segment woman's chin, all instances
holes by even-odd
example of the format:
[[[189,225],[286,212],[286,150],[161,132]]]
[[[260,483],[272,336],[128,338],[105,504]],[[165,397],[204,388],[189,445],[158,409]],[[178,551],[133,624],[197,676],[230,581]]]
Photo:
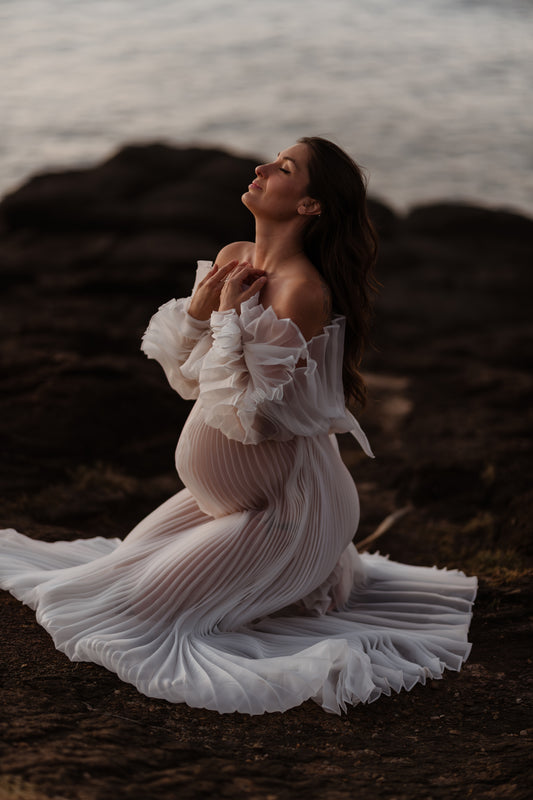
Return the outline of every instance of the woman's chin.
[[[250,190],[247,190],[247,191],[243,193],[241,197],[241,201],[249,210],[252,202],[252,196]]]

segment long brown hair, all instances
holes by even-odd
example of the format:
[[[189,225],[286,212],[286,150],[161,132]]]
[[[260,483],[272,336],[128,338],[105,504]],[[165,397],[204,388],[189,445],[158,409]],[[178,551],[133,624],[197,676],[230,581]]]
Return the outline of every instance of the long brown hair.
[[[340,148],[330,141],[320,137],[302,137],[298,141],[309,147],[309,194],[321,204],[321,213],[312,217],[304,233],[304,246],[306,255],[320,272],[332,293],[333,311],[346,317],[346,328],[343,367],[343,383],[346,402],[352,401],[364,407],[366,400],[366,387],[359,370],[365,345],[367,341],[372,313],[372,296],[378,287],[373,272],[377,254],[377,238],[367,212],[366,195],[366,180],[360,167]]]

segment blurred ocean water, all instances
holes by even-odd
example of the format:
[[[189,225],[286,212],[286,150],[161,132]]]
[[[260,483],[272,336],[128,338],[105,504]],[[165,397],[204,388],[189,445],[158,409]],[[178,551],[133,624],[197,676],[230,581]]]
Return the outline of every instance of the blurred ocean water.
[[[332,137],[369,170],[371,191],[399,207],[436,198],[465,199],[533,212],[533,1],[525,0],[261,0],[0,0],[0,195],[39,169],[89,165],[105,158],[124,142],[162,140],[180,144],[212,144],[267,159],[302,135],[317,134]]]

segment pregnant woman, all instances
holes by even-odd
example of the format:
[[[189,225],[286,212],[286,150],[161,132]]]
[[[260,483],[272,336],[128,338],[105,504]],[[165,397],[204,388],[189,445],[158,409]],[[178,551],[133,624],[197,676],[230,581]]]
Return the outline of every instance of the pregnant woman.
[[[365,393],[359,366],[368,328],[376,242],[366,211],[365,186],[359,167],[332,142],[315,137],[302,139],[258,169],[242,200],[256,219],[256,241],[231,243],[220,252],[214,265],[200,261],[192,297],[168,301],[153,317],[144,336],[142,350],[161,364],[172,388],[196,402],[182,432],[176,452],[177,471],[186,487],[143,520],[124,540],[99,538],[43,544],[10,530],[0,533],[0,586],[36,610],[38,620],[71,660],[99,663],[147,695],[224,712],[260,713],[287,709],[311,698],[331,713],[441,675],[445,668],[459,669],[471,649],[466,639],[477,582],[459,572],[401,565],[376,554],[359,555],[351,542],[360,519],[357,490],[339,455],[334,433],[351,432],[367,455],[372,456],[369,442],[345,403],[363,404]]]

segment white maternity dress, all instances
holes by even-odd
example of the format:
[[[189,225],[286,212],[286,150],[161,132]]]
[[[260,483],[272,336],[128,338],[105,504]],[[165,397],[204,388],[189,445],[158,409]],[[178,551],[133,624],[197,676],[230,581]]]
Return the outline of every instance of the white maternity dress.
[[[0,532],[0,586],[36,610],[38,622],[48,630],[57,648],[74,661],[90,661],[104,666],[149,696],[225,712],[261,713],[285,710],[311,698],[332,713],[441,675],[445,668],[458,670],[470,651],[467,635],[477,582],[460,572],[401,565],[376,554],[359,556],[351,542],[359,520],[357,489],[339,455],[334,433],[351,431],[369,456],[371,452],[364,433],[344,405],[341,376],[344,322],[339,316],[308,343],[292,320],[278,319],[271,308],[263,309],[256,296],[243,304],[240,316],[233,312],[213,312],[210,321],[200,322],[186,314],[190,298],[169,301],[154,315],[144,336],[142,350],[161,364],[172,387],[184,397],[197,399],[183,430],[176,451],[176,466],[185,488],[148,516],[124,540],[100,538],[43,544],[11,530]],[[200,262],[196,280],[208,270],[210,262]]]

